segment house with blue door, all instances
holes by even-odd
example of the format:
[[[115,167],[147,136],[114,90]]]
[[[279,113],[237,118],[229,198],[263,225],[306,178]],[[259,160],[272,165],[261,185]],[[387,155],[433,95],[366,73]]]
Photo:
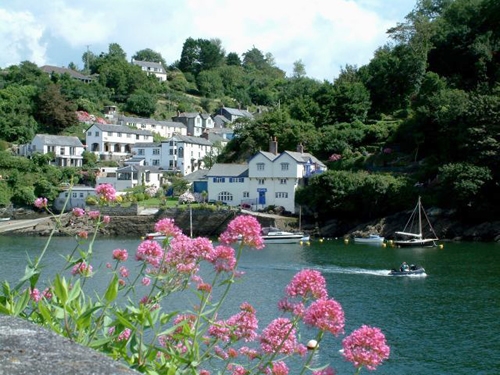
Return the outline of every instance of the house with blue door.
[[[278,154],[278,144],[275,138],[271,138],[269,151],[259,151],[246,164],[215,164],[207,174],[208,199],[223,202],[231,206],[247,206],[255,210],[264,208],[268,206],[281,206],[287,211],[294,213],[299,212],[295,204],[295,190],[306,183],[307,179],[319,173],[326,171],[326,165],[309,153],[305,153],[301,144],[296,151],[285,151]]]

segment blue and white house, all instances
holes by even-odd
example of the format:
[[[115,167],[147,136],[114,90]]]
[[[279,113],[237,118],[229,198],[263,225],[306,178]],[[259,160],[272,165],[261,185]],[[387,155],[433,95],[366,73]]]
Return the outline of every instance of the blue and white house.
[[[284,151],[278,155],[276,139],[271,139],[269,152],[260,151],[251,158],[247,164],[215,164],[207,174],[209,200],[222,201],[231,206],[248,205],[255,209],[262,208],[272,205],[285,207],[284,209],[295,214],[298,210],[295,206],[295,192],[298,187],[303,185],[306,180],[316,174],[326,171],[326,166],[311,154],[303,152],[303,147],[299,146],[298,151]]]
[[[204,167],[203,158],[212,152],[212,142],[202,137],[175,135],[167,140],[161,141],[161,160],[160,165],[164,170],[178,172],[184,176]]]
[[[43,134],[37,134],[29,144],[23,144],[18,147],[18,154],[22,156],[29,157],[33,156],[35,153],[46,154],[51,153],[54,155],[54,159],[50,164],[63,167],[81,167],[83,164],[83,157],[82,155],[85,150],[84,146],[77,136],[67,136]]]

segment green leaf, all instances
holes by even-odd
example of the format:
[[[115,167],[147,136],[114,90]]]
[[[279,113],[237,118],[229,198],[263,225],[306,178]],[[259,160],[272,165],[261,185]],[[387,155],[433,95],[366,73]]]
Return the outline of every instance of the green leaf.
[[[81,293],[81,287],[80,280],[78,279],[71,288],[69,293],[67,302],[69,303],[77,298],[78,298]]]
[[[66,279],[62,278],[57,273],[54,285],[54,292],[58,299],[60,300],[61,304],[65,305],[68,299],[68,291]]]
[[[14,306],[14,315],[17,316],[25,309],[29,301],[30,297],[30,293],[28,289],[21,295],[21,298],[17,300]]]
[[[119,284],[119,280],[116,274],[115,274],[109,285],[104,297],[105,297],[106,301],[111,302],[115,300],[118,294]]]

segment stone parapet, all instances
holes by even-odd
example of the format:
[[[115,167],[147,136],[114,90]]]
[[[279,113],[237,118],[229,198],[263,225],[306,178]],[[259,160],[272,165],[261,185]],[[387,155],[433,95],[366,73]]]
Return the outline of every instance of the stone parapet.
[[[29,374],[60,375],[136,375],[140,373],[129,368],[124,364],[116,361],[92,349],[82,346],[39,326],[19,318],[10,316],[0,315],[0,375],[25,375]]]

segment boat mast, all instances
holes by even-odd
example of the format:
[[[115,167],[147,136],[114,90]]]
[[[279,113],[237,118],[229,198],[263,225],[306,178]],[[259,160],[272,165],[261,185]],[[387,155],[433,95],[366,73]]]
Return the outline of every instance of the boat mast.
[[[424,238],[423,237],[422,228],[422,222],[421,213],[422,209],[421,202],[421,198],[419,195],[418,200],[418,211],[419,227],[419,231],[420,239]]]

